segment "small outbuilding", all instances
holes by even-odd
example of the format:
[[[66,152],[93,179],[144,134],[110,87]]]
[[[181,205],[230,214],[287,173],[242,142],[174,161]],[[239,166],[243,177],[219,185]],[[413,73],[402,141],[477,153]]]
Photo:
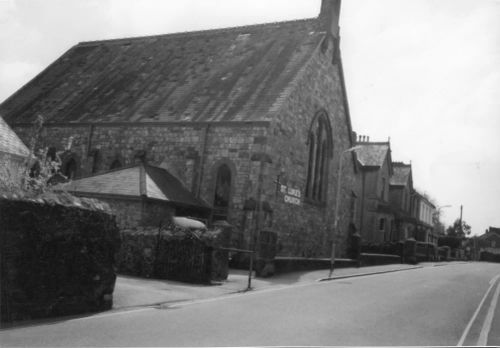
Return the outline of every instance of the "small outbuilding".
[[[103,173],[79,179],[64,184],[60,184],[57,188],[71,193],[78,196],[97,198],[108,203],[116,214],[118,226],[122,228],[133,228],[141,225],[146,226],[158,226],[166,223],[174,216],[188,216],[203,220],[207,220],[210,216],[211,210],[209,206],[200,199],[196,198],[185,188],[181,182],[166,170],[162,168],[142,163],[132,166],[113,170]]]

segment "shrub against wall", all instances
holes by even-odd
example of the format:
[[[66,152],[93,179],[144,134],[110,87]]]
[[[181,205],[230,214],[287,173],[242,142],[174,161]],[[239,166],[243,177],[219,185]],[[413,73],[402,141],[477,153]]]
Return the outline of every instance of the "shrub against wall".
[[[222,228],[217,228],[212,231],[195,230],[183,228],[169,224],[162,227],[138,227],[121,231],[122,246],[118,255],[118,268],[120,273],[144,277],[150,277],[198,283],[208,283],[212,280],[222,280],[227,278],[228,272],[228,253],[217,249],[222,246],[228,246],[230,239],[230,230]]]
[[[382,243],[361,243],[361,252],[364,253],[381,254],[394,255],[401,256],[403,252],[403,243],[399,242],[386,242]]]
[[[119,235],[114,216],[108,214],[106,206],[95,200],[81,199],[65,194],[47,194],[34,198],[19,198],[19,196],[0,196],[0,240],[1,262],[1,321],[8,321],[82,313],[108,309],[112,307],[112,296],[116,277],[114,267],[114,256],[119,246]]]
[[[480,254],[480,261],[483,261],[500,263],[500,254],[495,254],[490,252],[484,251],[483,250]]]

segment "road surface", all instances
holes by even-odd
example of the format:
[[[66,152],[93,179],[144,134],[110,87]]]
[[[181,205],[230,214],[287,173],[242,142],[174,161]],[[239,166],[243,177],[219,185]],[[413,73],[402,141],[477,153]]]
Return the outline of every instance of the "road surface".
[[[0,334],[1,346],[277,346],[333,346],[383,346],[485,345],[500,346],[500,304],[497,305],[500,293],[500,265],[489,263],[459,263],[438,267],[428,267],[400,272],[297,285],[285,288],[262,290],[220,298],[153,308],[142,308],[129,311],[105,313],[87,317],[4,330]]]

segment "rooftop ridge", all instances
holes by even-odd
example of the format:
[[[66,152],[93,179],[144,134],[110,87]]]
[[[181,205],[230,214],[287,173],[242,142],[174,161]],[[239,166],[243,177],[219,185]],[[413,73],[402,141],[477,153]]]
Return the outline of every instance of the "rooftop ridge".
[[[271,22],[230,27],[209,29],[190,31],[177,32],[164,34],[148,35],[133,37],[99,40],[83,41],[78,43],[75,47],[85,47],[107,43],[112,44],[116,43],[117,44],[125,42],[131,42],[152,39],[167,38],[173,38],[187,36],[199,36],[208,35],[216,33],[223,33],[237,30],[256,29],[282,25],[293,25],[302,22],[309,22],[313,23],[318,21],[318,17],[312,17],[314,18],[299,19],[284,21]],[[325,31],[319,30],[316,32],[320,33]],[[315,28],[318,29],[319,25]]]
[[[357,142],[356,145],[388,145],[389,147],[390,143],[391,142]]]

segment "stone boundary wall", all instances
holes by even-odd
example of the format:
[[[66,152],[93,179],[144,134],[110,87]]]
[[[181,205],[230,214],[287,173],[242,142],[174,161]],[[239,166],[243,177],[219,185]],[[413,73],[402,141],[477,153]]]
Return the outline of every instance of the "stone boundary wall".
[[[78,198],[65,194],[47,194],[36,199],[24,198],[14,195],[10,196],[0,195],[1,306],[1,322],[7,322],[46,317],[68,315],[105,310],[112,308],[112,297],[116,277],[114,268],[115,254],[119,247],[119,235],[114,216],[109,214],[107,206],[95,200]]]

